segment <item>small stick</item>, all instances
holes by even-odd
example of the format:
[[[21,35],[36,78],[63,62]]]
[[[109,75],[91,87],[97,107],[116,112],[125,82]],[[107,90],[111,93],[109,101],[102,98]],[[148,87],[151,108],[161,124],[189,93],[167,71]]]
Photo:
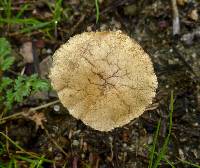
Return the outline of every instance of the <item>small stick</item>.
[[[10,156],[9,147],[9,142],[7,138],[6,141],[6,149],[9,156]],[[8,135],[8,129],[6,125],[6,130],[5,131],[7,137]]]
[[[32,108],[29,109],[28,112],[22,112],[16,113],[12,115],[5,117],[1,119],[0,118],[0,122],[3,121],[13,118],[20,116],[24,116],[29,114],[40,109],[42,109],[57,103],[59,102],[59,100],[55,100],[57,101],[50,102],[43,105],[42,105]]]
[[[179,16],[178,9],[177,5],[176,0],[171,0],[172,6],[173,20],[173,35],[175,35],[180,34],[180,25]]]
[[[180,25],[179,14],[176,0],[171,0],[172,7],[173,19],[173,35],[177,35],[180,34]]]
[[[46,130],[44,126],[45,133],[46,133],[48,137],[57,148],[58,149],[68,158],[69,156],[63,149],[56,141],[56,139],[55,141],[52,137],[51,139],[51,136],[48,131],[47,128]]]

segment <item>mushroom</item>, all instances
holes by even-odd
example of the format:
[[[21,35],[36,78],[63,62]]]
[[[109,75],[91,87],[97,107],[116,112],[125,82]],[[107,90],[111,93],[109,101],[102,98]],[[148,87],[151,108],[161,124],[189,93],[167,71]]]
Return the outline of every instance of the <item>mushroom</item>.
[[[157,80],[151,60],[138,43],[120,31],[111,32],[86,32],[76,35],[58,49],[53,56],[53,65],[51,68],[49,77],[50,77],[53,88],[57,91],[60,101],[68,110],[70,114],[76,118],[81,120],[87,125],[97,130],[104,131],[109,131],[117,127],[123,126],[135,118],[139,117],[145,110],[146,107],[152,103],[152,98],[156,95]]]

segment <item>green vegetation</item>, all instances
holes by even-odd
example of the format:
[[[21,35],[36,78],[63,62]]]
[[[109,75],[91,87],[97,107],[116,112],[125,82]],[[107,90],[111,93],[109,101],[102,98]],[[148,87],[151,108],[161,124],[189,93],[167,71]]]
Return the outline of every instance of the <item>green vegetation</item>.
[[[99,1],[97,0],[95,0],[96,14],[96,23],[100,22],[99,21],[100,14],[99,9]]]
[[[150,150],[150,157],[149,164],[148,168],[157,168],[159,165],[162,159],[163,160],[165,157],[165,155],[168,147],[170,135],[171,135],[172,123],[172,116],[174,109],[174,100],[173,91],[171,92],[170,105],[169,122],[168,134],[164,141],[164,143],[161,149],[159,150],[161,151],[156,152],[156,145],[158,145],[158,136],[160,128],[161,122],[161,118],[158,122],[157,128],[156,131],[154,138],[153,145]],[[173,164],[172,164],[168,161],[167,163],[171,165],[173,167],[174,167]]]
[[[11,70],[15,60],[11,53],[12,53],[12,49],[9,41],[5,38],[0,38],[0,111],[0,120],[8,112],[13,109],[14,105],[22,102],[32,94],[38,91],[47,91],[50,87],[48,82],[39,78],[35,73],[30,76],[22,75],[11,75],[10,70]],[[15,10],[12,5],[12,0],[0,0],[0,27],[7,29],[7,33],[12,32],[11,30],[15,30],[16,26],[16,33],[32,33],[35,31],[39,32],[43,32],[48,37],[52,38],[52,30],[57,31],[58,25],[60,23],[69,17],[67,13],[64,13],[69,9],[63,9],[62,5],[64,0],[55,0],[54,3],[49,1],[45,1],[51,13],[51,17],[48,19],[39,19],[29,14],[25,15],[31,6],[29,2],[21,4],[18,10]],[[22,163],[26,165],[31,168],[41,168],[45,167],[44,164],[49,164],[53,165],[55,162],[47,159],[44,155],[41,156],[33,152],[29,152],[24,149],[16,142],[10,138],[7,134],[0,132],[0,168],[20,168]],[[165,139],[164,140],[163,144],[159,144],[159,134],[161,127],[162,120],[159,119],[154,136],[152,145],[147,147],[147,149],[149,152],[149,161],[148,168],[156,168],[160,167],[164,164],[170,167],[175,168],[178,163],[180,163],[189,167],[200,168],[200,165],[195,164],[189,161],[182,160],[178,157],[176,162],[173,162],[168,159],[166,154],[169,146],[173,123],[172,120],[174,108],[174,97],[173,92],[171,94],[169,110],[169,116],[168,131]],[[94,6],[95,4],[96,19],[96,23],[99,23],[100,13],[99,0],[94,0],[92,8],[94,13]],[[85,164],[85,167],[91,168],[90,164]],[[67,163],[62,168],[66,167]]]
[[[151,147],[147,147],[147,148],[149,151],[149,163],[148,168],[158,168],[161,164],[161,162],[162,160],[166,162],[166,164],[167,164],[173,168],[176,168],[173,162],[172,162],[167,159],[166,158],[166,154],[168,147],[171,134],[173,121],[172,122],[172,117],[174,109],[174,98],[173,91],[171,91],[170,103],[169,110],[169,124],[167,137],[165,138],[163,146],[159,149],[156,150],[156,146],[158,145],[158,137],[160,129],[161,121],[161,119],[159,119],[156,130],[154,137],[153,143]],[[180,159],[178,160],[184,164],[189,165],[193,167],[200,168],[200,166],[196,164],[191,163],[187,161],[183,161]]]
[[[19,25],[20,27],[19,33],[29,33],[35,30],[40,29],[40,31],[42,31],[47,35],[51,37],[51,35],[50,30],[54,29],[61,20],[62,10],[62,1],[64,0],[56,0],[54,5],[53,3],[53,5],[49,3],[47,4],[49,7],[52,13],[52,19],[50,20],[41,20],[31,17],[23,17],[23,15],[28,8],[29,8],[29,4],[25,4],[21,6],[19,11],[14,15],[12,11],[12,7],[11,0],[4,0],[0,1],[0,7],[3,7],[4,11],[3,9],[2,15],[0,15],[0,26],[3,25],[7,24],[9,26],[14,25],[12,26],[16,26]]]
[[[0,115],[2,116],[7,110],[10,110],[15,102],[17,103],[24,102],[22,101],[32,93],[39,91],[46,91],[49,89],[49,85],[47,81],[39,79],[39,77],[35,74],[34,74],[30,76],[20,75],[15,78],[8,77],[3,75],[12,65],[14,63],[14,59],[11,55],[11,47],[8,41],[4,38],[0,38],[0,93],[1,97],[0,98],[1,109],[3,108],[4,113]],[[5,107],[1,107],[2,105]]]
[[[18,163],[21,161],[22,161],[26,162],[29,166],[31,168],[43,168],[42,164],[46,162],[47,163],[53,163],[53,161],[47,159],[46,160],[44,156],[40,156],[35,153],[29,152],[26,151],[15,142],[2,132],[0,132],[0,135],[6,139],[6,141],[13,145],[14,147],[23,153],[24,153],[23,155],[15,154],[9,155],[9,151],[7,151],[6,146],[1,141],[0,144],[0,158],[2,158],[4,154],[8,154],[10,157],[8,163],[1,163],[1,159],[0,162],[0,164],[1,168],[18,168],[20,167]]]

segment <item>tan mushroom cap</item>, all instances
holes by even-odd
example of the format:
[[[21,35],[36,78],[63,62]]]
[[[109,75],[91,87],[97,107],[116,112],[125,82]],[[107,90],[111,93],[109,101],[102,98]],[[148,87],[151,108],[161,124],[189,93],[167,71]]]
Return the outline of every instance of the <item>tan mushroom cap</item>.
[[[123,126],[142,114],[147,106],[152,103],[152,98],[154,97],[157,86],[157,80],[151,60],[138,43],[120,31],[114,32],[86,32],[73,37],[65,44],[60,47],[55,53],[53,57],[53,66],[50,72],[50,77],[53,88],[57,91],[59,98],[62,103],[69,111],[71,115],[78,119],[81,119],[84,123],[97,130],[104,131],[109,131],[117,127]]]

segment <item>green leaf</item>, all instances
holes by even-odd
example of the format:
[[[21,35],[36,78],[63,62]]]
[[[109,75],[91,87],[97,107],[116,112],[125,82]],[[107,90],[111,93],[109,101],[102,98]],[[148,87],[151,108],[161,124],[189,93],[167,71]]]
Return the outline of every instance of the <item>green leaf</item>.
[[[26,75],[20,76],[18,76],[17,79],[11,79],[8,77],[3,77],[1,81],[0,82],[0,93],[1,91],[2,95],[6,95],[0,97],[0,102],[1,102],[5,105],[8,110],[10,110],[15,102],[23,102],[26,97],[30,96],[31,93],[39,91],[47,91],[51,88],[50,87],[49,83],[45,80],[40,79],[36,74],[34,74],[30,76],[24,76]]]
[[[6,89],[7,89],[7,87],[13,83],[13,80],[8,77],[2,77],[0,84],[0,92],[1,92]]]
[[[9,69],[12,64],[13,66],[14,60],[14,58],[12,57],[7,57],[9,58],[5,58],[3,61],[3,64],[1,64],[1,69],[4,71]]]
[[[0,38],[0,57],[4,57],[10,55],[11,51],[11,46],[9,42],[4,38]]]
[[[18,77],[15,81],[14,93],[14,97],[15,101],[20,102],[22,102],[24,98],[24,97],[29,95],[31,91],[31,83],[29,83],[27,77],[25,76],[18,76]]]
[[[5,104],[7,108],[7,109],[11,109],[14,101],[14,96],[13,91],[14,90],[10,89],[6,92],[6,99]]]
[[[11,46],[9,42],[4,38],[0,38],[0,69],[4,71],[10,68],[10,67],[13,63],[14,62],[14,58],[12,57],[11,56]]]

